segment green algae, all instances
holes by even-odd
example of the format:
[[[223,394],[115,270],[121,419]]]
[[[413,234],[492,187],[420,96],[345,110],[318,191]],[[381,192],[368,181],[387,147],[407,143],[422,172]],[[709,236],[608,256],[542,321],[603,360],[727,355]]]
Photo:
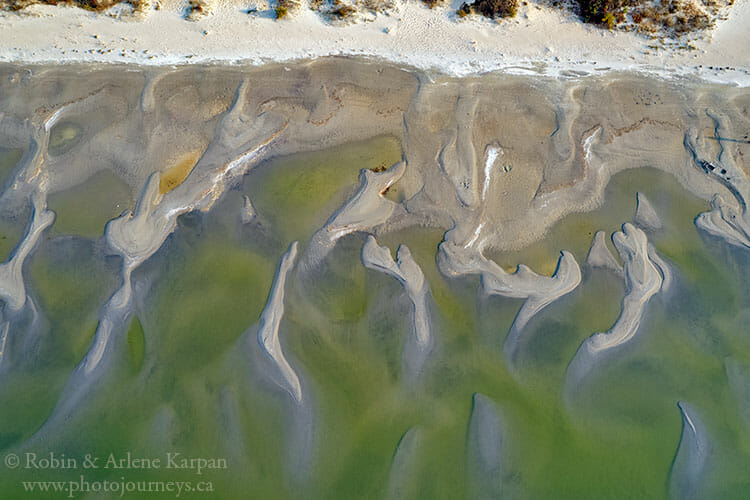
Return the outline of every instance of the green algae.
[[[131,321],[130,325],[128,329],[126,339],[128,347],[129,360],[130,360],[133,366],[134,370],[138,371],[142,366],[145,353],[145,340],[143,328],[141,323],[137,316],[134,316]]]
[[[444,230],[416,228],[383,235],[377,241],[395,252],[399,244],[407,244],[428,281],[437,344],[417,382],[409,382],[402,370],[402,350],[409,328],[410,306],[398,281],[360,265],[361,235],[350,235],[340,240],[312,284],[290,279],[281,330],[284,351],[306,380],[315,409],[316,436],[311,476],[299,486],[288,473],[290,414],[285,394],[263,384],[244,351],[266,301],[278,260],[291,239],[309,237],[356,187],[357,171],[348,161],[333,162],[328,176],[305,177],[306,169],[343,153],[299,155],[265,172],[261,168],[247,177],[243,188],[258,209],[260,222],[238,229],[241,193],[230,193],[209,215],[182,218],[177,232],[141,273],[156,276],[144,304],[127,329],[127,362],[107,379],[108,392],[99,395],[79,423],[108,422],[79,438],[61,438],[71,453],[136,450],[152,455],[173,449],[195,456],[232,456],[230,471],[210,473],[217,491],[214,498],[384,498],[394,452],[403,434],[414,426],[420,431],[412,476],[407,479],[408,498],[466,498],[466,439],[473,393],[480,392],[499,404],[507,430],[502,490],[511,498],[665,498],[669,469],[679,441],[681,421],[675,402],[685,400],[704,411],[706,423],[722,451],[716,458],[719,473],[710,488],[722,498],[741,498],[743,464],[750,463],[748,443],[739,438],[741,426],[724,374],[723,358],[747,347],[741,329],[747,290],[741,286],[743,261],[733,254],[717,260],[693,225],[693,217],[708,205],[682,192],[667,175],[651,170],[633,170],[614,176],[602,209],[565,218],[540,242],[522,252],[493,255],[504,266],[523,262],[550,272],[560,249],[569,249],[583,263],[595,230],[615,231],[634,214],[636,189],[645,193],[665,222],[666,230],[649,236],[678,274],[673,295],[652,299],[642,330],[630,350],[594,374],[572,409],[561,397],[567,365],[582,341],[597,331],[605,331],[616,321],[624,288],[621,281],[604,270],[585,270],[580,288],[546,308],[527,326],[516,367],[507,366],[501,345],[522,301],[478,294],[479,279],[448,279],[438,271],[434,258]],[[63,283],[58,291],[47,274],[71,283],[80,277],[65,278],[67,263],[32,269],[32,278],[45,309],[60,315],[87,302]],[[227,393],[236,404],[236,429],[230,431],[221,405]],[[153,431],[160,411],[173,415],[162,434]],[[16,424],[0,438],[15,443],[25,431]],[[133,476],[140,480],[166,479],[162,471],[141,471]],[[380,146],[377,141],[356,146],[362,151]],[[188,473],[179,473],[167,479],[196,479]],[[141,380],[145,366],[153,366],[145,383]]]
[[[268,218],[285,241],[296,240],[307,241],[313,232],[324,224],[326,220],[359,186],[358,176],[361,169],[376,169],[390,166],[400,160],[402,155],[400,142],[390,135],[360,141],[317,152],[296,154],[273,159],[255,168],[246,178],[243,189],[253,202],[260,216]]]
[[[130,188],[127,184],[114,174],[107,170],[102,170],[94,175],[85,182],[70,189],[49,196],[48,207],[56,213],[55,222],[50,231],[51,235],[75,235],[88,238],[97,238],[103,236],[106,223],[110,220],[119,216],[126,210],[132,208],[134,202]]]

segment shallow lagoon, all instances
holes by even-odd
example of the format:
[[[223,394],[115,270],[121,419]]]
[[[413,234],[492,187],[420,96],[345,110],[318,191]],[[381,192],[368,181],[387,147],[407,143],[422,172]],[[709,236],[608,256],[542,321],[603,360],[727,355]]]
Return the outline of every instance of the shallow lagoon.
[[[268,296],[280,257],[292,240],[299,240],[303,250],[312,235],[357,188],[359,168],[378,170],[401,159],[400,140],[387,135],[327,149],[276,157],[257,165],[207,213],[192,212],[179,217],[177,229],[133,277],[139,295],[114,365],[76,418],[49,443],[36,443],[32,449],[82,457],[83,453],[156,456],[175,450],[186,456],[228,458],[229,468],[196,477],[194,471],[96,470],[86,474],[92,480],[211,480],[217,498],[384,498],[394,491],[393,477],[403,498],[467,498],[470,459],[467,446],[473,394],[482,393],[499,406],[507,432],[503,445],[502,490],[507,498],[665,498],[682,424],[676,401],[688,401],[699,409],[715,445],[704,489],[712,498],[742,498],[750,485],[745,473],[750,460],[750,431],[743,422],[736,393],[730,390],[725,364],[727,357],[749,367],[750,256],[698,231],[692,220],[709,205],[685,191],[670,174],[646,168],[626,170],[611,178],[601,208],[564,217],[538,242],[514,252],[488,252],[488,256],[509,270],[523,262],[542,274],[553,274],[560,249],[570,250],[583,267],[582,285],[545,309],[526,327],[516,367],[507,366],[501,345],[523,301],[481,294],[477,278],[449,279],[438,271],[435,255],[446,230],[416,227],[378,234],[378,242],[394,251],[399,244],[407,244],[429,283],[436,346],[418,380],[408,380],[402,369],[402,353],[409,328],[410,305],[398,281],[361,265],[362,234],[344,236],[314,276],[289,282],[280,336],[287,356],[306,380],[313,406],[312,450],[296,449],[293,420],[286,396],[257,373],[245,353]],[[30,293],[45,318],[31,355],[3,377],[0,392],[0,450],[13,450],[32,436],[52,411],[64,383],[91,343],[99,310],[118,285],[119,260],[108,253],[101,237],[106,222],[134,203],[130,189],[116,177],[101,176],[50,197],[49,204],[59,218],[26,264]],[[582,341],[595,332],[609,329],[618,316],[625,286],[612,272],[583,265],[595,230],[615,231],[634,218],[636,191],[647,195],[666,227],[649,235],[656,249],[669,263],[676,278],[670,291],[651,300],[637,337],[621,356],[601,368],[570,400],[563,398],[566,368]],[[411,428],[418,437],[405,475],[391,473],[397,446]],[[17,495],[26,471],[1,471],[0,489]],[[3,242],[21,238],[25,216],[3,218]],[[257,215],[245,225],[241,219],[244,195],[251,199]],[[49,470],[43,479],[69,481],[71,471]],[[18,155],[2,151],[0,166],[14,164]],[[302,466],[290,471],[293,456]],[[144,494],[144,498],[175,496]]]
[[[675,402],[685,399],[710,410],[708,422],[722,444],[716,467],[724,471],[717,485],[722,498],[741,497],[746,487],[737,464],[750,459],[750,448],[724,374],[723,358],[729,355],[750,363],[750,342],[742,328],[747,316],[747,256],[724,249],[724,259],[713,257],[719,242],[701,239],[690,220],[703,203],[684,192],[666,173],[633,169],[612,179],[606,204],[597,211],[565,218],[542,242],[518,252],[496,255],[499,263],[525,262],[543,269],[535,255],[553,256],[562,245],[583,261],[592,232],[580,228],[613,230],[634,211],[635,191],[646,192],[666,221],[665,235],[655,238],[657,248],[678,270],[678,285],[667,300],[654,301],[637,348],[603,371],[575,415],[568,415],[560,396],[566,366],[581,341],[594,332],[606,330],[617,317],[623,286],[604,270],[587,271],[582,288],[543,312],[530,326],[523,352],[523,380],[517,383],[506,371],[500,347],[520,302],[509,299],[479,297],[473,286],[448,280],[438,272],[433,258],[443,233],[423,228],[385,235],[382,245],[408,244],[429,280],[439,320],[439,349],[420,388],[404,389],[401,383],[400,351],[407,329],[403,297],[396,281],[364,269],[359,262],[360,237],[348,236],[334,252],[332,268],[314,294],[294,293],[284,325],[290,354],[312,378],[318,414],[319,456],[314,467],[314,498],[382,497],[397,443],[412,425],[423,430],[408,491],[419,498],[458,498],[465,489],[465,437],[473,393],[482,392],[499,403],[512,426],[512,467],[502,479],[522,497],[593,498],[663,498],[671,460],[679,441],[680,419]],[[232,192],[209,216],[186,216],[177,232],[143,273],[151,288],[135,327],[128,336],[131,354],[97,405],[80,428],[89,430],[74,448],[99,450],[136,449],[154,452],[148,428],[158,411],[169,411],[175,420],[167,445],[195,455],[224,455],[216,408],[225,390],[238,399],[240,432],[248,450],[236,468],[220,473],[229,491],[277,495],[278,484],[285,484],[283,439],[272,439],[272,429],[283,436],[283,403],[269,391],[248,390],[247,374],[229,361],[243,331],[260,316],[279,253],[290,236],[310,235],[338,202],[318,203],[308,200],[254,198],[261,218],[275,204],[270,223],[243,229],[239,221],[241,197]],[[70,349],[69,364],[82,355],[95,324],[95,310],[104,293],[83,285],[95,256],[76,250],[77,259],[54,258],[41,248],[30,264],[32,282],[54,327],[49,335]],[[311,184],[294,169],[319,162],[320,152],[279,159],[267,173],[262,165],[247,177],[244,185],[283,184],[289,175]],[[29,433],[40,419],[3,411],[4,428]],[[376,168],[380,154],[389,155],[380,139],[350,148],[372,152],[359,166]],[[351,190],[357,177],[348,161],[341,164],[340,186],[327,188],[340,196]],[[30,386],[34,400],[51,398],[49,387]],[[57,248],[88,244],[56,236]],[[303,203],[307,217],[293,216]],[[34,371],[37,383],[45,372]],[[6,401],[19,396],[12,390]]]

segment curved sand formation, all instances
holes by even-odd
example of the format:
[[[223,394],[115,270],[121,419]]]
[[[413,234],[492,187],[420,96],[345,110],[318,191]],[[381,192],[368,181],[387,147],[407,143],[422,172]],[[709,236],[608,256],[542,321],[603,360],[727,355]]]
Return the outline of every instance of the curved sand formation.
[[[474,148],[473,133],[474,117],[478,102],[473,84],[465,84],[458,87],[458,95],[455,108],[455,114],[465,119],[455,124],[455,130],[452,130],[447,143],[440,149],[439,160],[440,166],[453,183],[455,191],[462,204],[468,207],[474,207],[479,203],[478,182],[478,171],[476,163],[476,153]]]
[[[472,399],[472,410],[468,428],[467,456],[468,460],[467,464],[470,498],[483,499],[491,499],[502,498],[503,456],[503,451],[506,434],[501,416],[496,404],[487,397],[476,392]]]
[[[440,245],[437,258],[439,268],[443,274],[453,277],[477,274],[481,276],[483,290],[488,294],[514,298],[523,298],[527,300],[518,312],[504,343],[504,352],[509,361],[514,359],[520,343],[522,330],[534,316],[551,303],[575,289],[581,283],[581,273],[579,265],[571,253],[562,250],[555,273],[550,277],[537,274],[521,263],[513,274],[508,273],[494,262],[486,258],[477,249],[457,244],[453,239],[453,231],[449,231]]]
[[[132,270],[160,248],[175,226],[178,215],[195,209],[208,210],[221,193],[253,164],[267,155],[324,147],[357,137],[403,132],[409,166],[399,176],[405,199],[401,205],[384,198],[377,188],[367,189],[367,171],[360,191],[329,220],[331,232],[320,240],[332,248],[342,231],[370,230],[387,231],[418,224],[456,231],[448,233],[437,257],[449,275],[479,274],[486,292],[526,299],[506,340],[506,352],[512,358],[523,326],[547,304],[573,289],[580,281],[580,270],[572,256],[563,251],[554,277],[539,276],[523,265],[511,275],[483,256],[482,249],[515,249],[541,237],[547,227],[566,214],[596,208],[610,175],[624,168],[656,163],[705,199],[707,176],[697,169],[684,169],[683,126],[694,118],[670,111],[667,125],[660,124],[658,106],[636,108],[618,99],[618,93],[599,80],[588,81],[585,96],[577,82],[563,84],[567,100],[554,103],[530,99],[536,85],[545,92],[559,84],[541,81],[530,86],[521,79],[511,85],[476,82],[477,104],[468,99],[458,107],[458,81],[421,79],[421,110],[432,115],[420,118],[410,86],[402,94],[385,78],[347,86],[333,79],[356,80],[359,70],[352,70],[342,78],[318,72],[329,63],[313,63],[301,70],[294,66],[285,80],[285,68],[267,70],[274,82],[299,89],[327,80],[320,103],[308,95],[299,98],[287,89],[242,86],[229,110],[195,92],[193,101],[176,101],[167,108],[159,103],[172,102],[171,74],[160,81],[153,79],[137,103],[122,99],[158,122],[161,127],[143,127],[142,136],[133,132],[149,120],[128,119],[83,142],[87,146],[45,161],[43,169],[28,168],[15,185],[35,187],[44,178],[46,188],[59,191],[88,177],[95,168],[111,168],[142,194],[134,211],[111,223],[106,232],[107,243],[123,258],[123,284],[101,311],[96,343],[65,389],[57,414],[66,416],[107,367],[113,340],[121,337],[133,303]],[[194,146],[202,155],[183,182],[164,195],[156,189],[161,173],[152,174],[164,164],[156,152],[165,148],[165,129],[184,130],[173,125],[183,106],[202,129],[215,130],[211,144]],[[481,208],[460,201],[461,178],[471,179],[464,198],[475,192]],[[20,137],[23,127],[2,116],[3,128]],[[460,165],[441,165],[437,159],[447,143],[444,158],[465,158]],[[452,88],[457,98],[441,103],[441,88]],[[136,138],[128,148],[111,141],[117,136]],[[484,151],[484,177],[476,168],[477,152]],[[472,133],[458,136],[462,126],[477,120]],[[83,167],[69,171],[46,168],[78,163]],[[733,184],[714,191],[731,198]],[[677,152],[669,140],[679,135],[681,149]],[[334,65],[348,70],[350,62],[336,60]],[[474,114],[467,117],[456,116],[459,107]],[[660,151],[637,148],[656,142]],[[647,141],[638,137],[655,132],[662,134]],[[662,267],[649,249],[648,256],[657,268]],[[113,117],[126,116],[117,104]],[[659,82],[666,100],[671,91]],[[523,113],[513,107],[515,101],[522,103]],[[199,142],[195,133],[184,142]],[[732,214],[719,214],[725,224]],[[31,189],[23,192],[27,204]],[[370,174],[374,180],[387,173]],[[403,110],[412,99],[409,114]],[[544,121],[554,114],[554,124]],[[55,114],[52,125],[63,115]],[[119,152],[104,155],[105,149]],[[90,152],[92,160],[82,161]]]
[[[24,263],[36,244],[44,230],[51,226],[55,219],[55,214],[46,208],[46,203],[41,195],[33,197],[30,223],[25,235],[12,254],[10,260],[0,265],[0,299],[4,301],[10,313],[20,311],[26,303],[26,290],[23,275],[23,269]]]
[[[673,272],[670,265],[659,255],[652,243],[648,243],[648,258],[655,264],[662,276],[661,293],[666,293],[671,289],[674,278],[673,277]]]
[[[28,148],[12,183],[2,196],[5,200],[13,197],[29,200],[32,208],[30,224],[24,236],[13,252],[9,261],[0,266],[0,298],[5,301],[10,312],[17,312],[26,304],[26,292],[23,276],[24,263],[44,231],[54,223],[55,213],[47,209],[47,195],[51,187],[48,160],[48,152],[51,130],[63,118],[78,111],[103,96],[101,92],[96,92],[83,98],[60,105],[51,110],[43,109],[37,111],[31,120],[22,124],[0,115],[3,131],[20,141],[24,134],[28,142]]]
[[[284,310],[284,295],[287,276],[292,271],[297,254],[297,241],[291,243],[287,251],[282,257],[269,296],[266,306],[261,315],[257,336],[258,342],[266,354],[273,362],[282,376],[285,383],[284,389],[290,394],[297,404],[301,404],[302,400],[301,384],[297,375],[285,357],[279,337],[279,329]]]
[[[685,402],[677,402],[682,418],[682,431],[678,448],[670,471],[669,488],[670,497],[676,500],[688,500],[700,498],[705,498],[701,493],[701,486],[712,450],[712,446],[705,427],[699,418],[694,408]]]
[[[411,427],[401,438],[396,448],[393,458],[387,485],[387,492],[385,498],[389,500],[399,500],[413,497],[408,493],[408,484],[413,475],[415,467],[415,456],[420,444],[421,436],[421,430],[417,427]]]
[[[400,205],[384,197],[385,191],[402,177],[406,169],[406,164],[399,161],[383,172],[376,172],[364,169],[360,173],[360,187],[352,197],[339,209],[333,214],[325,225],[314,234],[305,255],[303,264],[304,269],[313,269],[321,262],[334,247],[337,241],[342,237],[353,232],[368,231],[386,222]]]
[[[218,124],[214,140],[187,178],[177,187],[164,194],[159,191],[160,177],[159,171],[151,174],[133,211],[127,211],[120,217],[110,221],[105,228],[105,239],[110,248],[122,257],[122,285],[102,307],[93,343],[84,358],[74,370],[52,415],[32,439],[39,439],[59,419],[67,419],[76,409],[93,384],[107,367],[114,351],[114,341],[121,338],[132,310],[133,289],[131,279],[132,272],[158,250],[177,225],[177,216],[195,210],[208,210],[235,178],[242,176],[259,152],[271,142],[286,125],[284,118],[272,113],[262,113],[248,125],[248,117],[244,110],[246,81],[237,90],[234,104]]]
[[[635,224],[645,230],[656,231],[663,229],[663,223],[653,207],[649,201],[643,193],[637,192],[636,196],[637,198],[635,215],[633,221]]]
[[[665,275],[669,272],[665,266],[664,270],[650,257],[656,253],[649,244],[646,234],[640,229],[629,223],[624,223],[621,231],[613,233],[612,240],[623,263],[626,290],[620,315],[610,330],[604,333],[596,333],[582,343],[568,367],[567,382],[569,387],[576,387],[602,357],[606,353],[629,342],[637,332],[649,301],[652,297],[662,289]]]
[[[242,175],[258,154],[285,126],[283,118],[267,113],[262,114],[249,126],[245,124],[247,118],[243,110],[248,84],[244,81],[237,90],[234,104],[217,126],[216,137],[184,182],[166,194],[160,192],[160,172],[151,174],[134,209],[109,222],[105,229],[105,238],[110,248],[123,257],[122,272],[122,286],[104,307],[93,345],[84,361],[84,371],[89,374],[101,362],[104,351],[109,345],[112,332],[122,327],[129,314],[132,290],[130,277],[133,271],[156,252],[176,227],[178,216],[194,210],[208,210],[224,191],[233,179]]]
[[[586,263],[592,267],[605,269],[611,271],[624,278],[622,266],[620,264],[612,254],[606,244],[606,233],[603,231],[597,231],[594,235],[591,246],[587,255]]]
[[[412,337],[415,349],[410,349],[408,343],[404,360],[408,373],[416,374],[421,368],[423,362],[434,342],[431,330],[430,320],[427,302],[429,287],[420,268],[405,245],[400,245],[397,252],[397,260],[394,261],[388,248],[384,246],[379,246],[373,236],[369,235],[362,249],[362,262],[365,267],[387,274],[397,279],[405,289],[413,307],[412,318]]]
[[[9,321],[4,321],[0,327],[0,368],[5,363],[3,363],[6,358],[6,349],[8,345],[7,341],[8,339],[9,325]]]

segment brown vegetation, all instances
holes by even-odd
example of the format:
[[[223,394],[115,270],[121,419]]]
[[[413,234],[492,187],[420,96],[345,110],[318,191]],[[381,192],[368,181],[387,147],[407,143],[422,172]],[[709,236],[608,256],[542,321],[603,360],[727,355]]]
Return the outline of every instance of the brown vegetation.
[[[463,3],[456,13],[462,18],[468,14],[477,13],[489,18],[499,18],[514,17],[517,13],[519,4],[519,0],[475,0],[471,4]]]
[[[280,19],[285,17],[292,12],[298,9],[300,5],[297,0],[279,0],[275,9],[276,19]]]
[[[185,12],[185,18],[189,20],[194,20],[208,13],[208,6],[205,2],[205,0],[189,0],[188,5]]]
[[[643,33],[654,33],[661,32],[668,35],[679,35],[709,28],[713,25],[713,19],[721,7],[731,5],[734,0],[577,0],[580,10],[580,14],[585,22],[605,26],[611,29],[618,27],[629,30],[631,27]],[[628,20],[629,13],[631,21]]]
[[[92,11],[102,11],[120,3],[126,3],[132,6],[135,10],[139,10],[142,4],[141,0],[0,0],[0,8],[4,10],[19,11],[33,4],[52,5],[70,5]]]

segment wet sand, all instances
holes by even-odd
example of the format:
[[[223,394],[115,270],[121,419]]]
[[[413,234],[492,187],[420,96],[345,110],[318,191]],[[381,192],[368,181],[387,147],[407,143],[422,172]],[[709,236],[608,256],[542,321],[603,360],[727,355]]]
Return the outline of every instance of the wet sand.
[[[623,489],[639,479],[647,496],[660,496],[680,441],[681,419],[676,400],[698,410],[724,464],[747,463],[747,452],[731,440],[743,420],[728,389],[712,407],[713,388],[727,384],[723,358],[744,352],[740,326],[746,316],[747,226],[749,95],[742,89],[690,81],[673,82],[624,74],[568,80],[492,75],[463,80],[370,62],[330,59],[294,66],[121,70],[97,67],[1,67],[0,146],[15,163],[5,175],[0,203],[4,223],[26,225],[33,230],[17,234],[7,266],[19,271],[1,283],[10,300],[3,311],[1,373],[23,388],[23,368],[57,381],[38,394],[31,418],[7,415],[8,446],[25,449],[49,438],[77,450],[109,443],[149,442],[154,433],[171,444],[185,434],[192,450],[221,452],[228,441],[215,426],[217,412],[233,429],[230,449],[248,462],[245,469],[258,494],[333,496],[371,495],[394,477],[401,492],[439,476],[434,489],[462,494],[471,475],[464,457],[473,394],[481,393],[500,408],[503,432],[535,437],[508,445],[492,431],[495,449],[478,452],[488,471],[503,470],[503,491],[524,491],[532,498],[558,491],[561,497]],[[619,305],[636,289],[645,263],[659,272],[659,294],[651,286],[632,300],[639,303],[611,363],[590,373],[589,385],[564,405],[561,397],[569,362],[585,339],[618,324]],[[641,225],[635,260],[621,270],[606,238],[598,252],[610,251],[609,270],[585,264],[594,232],[614,232],[629,220]],[[286,384],[257,376],[253,359],[238,355],[243,332],[263,318],[267,297],[269,317],[283,299],[284,316],[274,317],[264,341]],[[51,259],[56,250],[77,244],[97,263],[87,280],[102,281],[77,302],[65,305],[76,278],[56,284],[48,281],[55,264],[84,270],[84,259]],[[87,328],[59,327],[73,354],[44,375],[34,342],[45,344],[68,306],[81,311]],[[283,297],[270,293],[279,258],[294,240],[299,240],[299,263],[289,272]],[[399,441],[413,426],[419,426],[419,446],[407,453],[413,484],[391,469]],[[116,416],[102,409],[113,403],[107,385],[144,396],[143,405]],[[101,213],[79,227],[36,217],[56,210],[75,221],[76,203]],[[415,382],[406,351],[411,338],[429,343]],[[71,432],[98,417],[109,423],[108,428],[73,446]],[[618,445],[627,471],[618,476],[600,463]],[[297,431],[308,440],[297,466],[290,464]],[[286,405],[299,394],[304,391],[305,410],[290,419]],[[721,481],[715,477],[700,478],[702,491],[721,492]],[[565,251],[559,287],[549,286],[560,251]],[[743,486],[730,466],[722,473],[729,490]],[[447,247],[456,273],[438,264]],[[377,246],[377,259],[361,255],[369,240]],[[94,184],[111,195],[89,194],[81,187]],[[708,210],[707,224],[692,223],[699,212]],[[0,396],[10,403],[19,394],[8,388]],[[276,490],[293,468],[295,481]],[[187,430],[191,422],[200,423],[200,435]],[[304,171],[321,165],[322,177]],[[655,385],[642,395],[645,378]],[[564,477],[577,478],[561,490]]]

